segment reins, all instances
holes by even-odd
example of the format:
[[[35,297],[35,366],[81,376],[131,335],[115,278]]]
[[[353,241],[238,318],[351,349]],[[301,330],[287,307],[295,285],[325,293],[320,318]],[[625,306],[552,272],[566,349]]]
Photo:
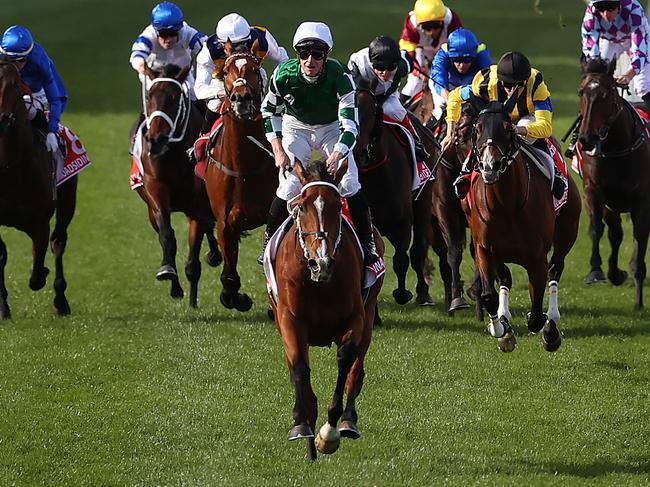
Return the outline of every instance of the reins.
[[[155,118],[162,118],[170,127],[169,143],[184,141],[191,113],[191,103],[189,91],[186,83],[182,83],[173,78],[165,77],[161,77],[152,79],[148,92],[144,82],[142,84],[143,105],[147,129],[149,129],[152,123]],[[170,117],[167,113],[161,110],[156,110],[149,114],[148,111],[148,93],[156,83],[170,83],[177,86],[180,90],[181,94],[177,110],[174,118]],[[181,123],[179,127],[179,120]]]

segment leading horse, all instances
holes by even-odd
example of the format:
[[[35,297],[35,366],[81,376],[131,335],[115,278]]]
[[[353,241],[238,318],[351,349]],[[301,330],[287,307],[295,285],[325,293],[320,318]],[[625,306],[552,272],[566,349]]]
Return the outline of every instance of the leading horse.
[[[295,393],[295,402],[293,410],[294,425],[289,432],[289,440],[307,438],[308,459],[316,460],[316,450],[328,454],[338,450],[341,436],[355,439],[359,437],[355,401],[361,390],[364,378],[364,359],[370,343],[377,298],[383,281],[382,276],[362,295],[364,272],[362,250],[348,224],[343,221],[341,197],[337,187],[343,174],[347,169],[347,164],[342,164],[334,178],[330,178],[323,163],[316,163],[310,173],[304,169],[300,161],[296,161],[294,169],[303,186],[301,194],[291,202],[293,225],[279,245],[274,265],[277,287],[277,300],[270,298],[278,330],[281,336]],[[338,372],[334,395],[328,409],[328,420],[320,429],[314,441],[317,416],[317,399],[310,384],[309,346],[329,346],[336,343]],[[383,255],[382,240],[376,237],[378,255]],[[343,409],[343,393],[347,393],[347,403]]]
[[[68,315],[71,310],[65,294],[67,284],[64,276],[63,259],[68,237],[67,229],[74,215],[76,203],[77,175],[71,178],[56,189],[55,200],[55,172],[50,154],[46,151],[43,139],[35,132],[27,118],[27,112],[22,94],[20,73],[13,63],[0,62],[0,225],[13,227],[27,234],[32,241],[33,264],[28,287],[35,291],[44,288],[49,271],[44,262],[49,240],[55,258],[54,301],[54,312],[58,315]],[[5,283],[5,267],[7,263],[7,247],[0,238],[0,319],[10,319],[11,313],[7,299],[8,293]],[[50,236],[50,220],[56,211],[56,227]]]
[[[270,154],[270,146],[266,140],[261,114],[262,79],[258,60],[249,52],[236,52],[226,59],[223,70],[226,98],[222,107],[223,124],[212,146],[208,148],[208,165],[206,173],[206,185],[213,213],[217,221],[217,235],[224,258],[224,264],[221,277],[223,288],[219,299],[226,308],[247,311],[252,307],[252,300],[247,294],[239,293],[241,283],[237,268],[240,238],[243,232],[256,228],[264,224],[277,186],[277,170]]]
[[[186,152],[197,137],[202,123],[202,116],[192,104],[185,81],[191,67],[182,69],[172,64],[164,65],[160,71],[154,70],[145,64],[145,74],[152,81],[148,91],[143,94],[144,113],[146,125],[137,136],[142,138],[143,185],[136,190],[147,205],[150,223],[158,234],[163,256],[156,279],[171,281],[170,295],[175,298],[182,298],[184,293],[179,281],[176,265],[177,244],[174,231],[171,225],[171,212],[178,211],[185,213],[189,221],[189,250],[185,273],[190,285],[189,305],[193,307],[197,306],[198,284],[201,273],[200,250],[204,234],[211,248],[205,259],[209,265],[216,266],[222,261],[214,236],[214,224],[204,184],[195,174]]]
[[[583,63],[583,75],[579,91],[581,122],[579,126],[579,138],[581,146],[584,194],[584,199],[590,222],[589,233],[592,241],[591,266],[586,282],[591,283],[605,280],[599,248],[599,243],[604,231],[603,219],[607,223],[611,251],[607,276],[614,285],[621,285],[625,280],[628,274],[618,267],[618,255],[623,236],[620,213],[630,212],[633,226],[634,246],[631,266],[636,288],[635,309],[643,308],[643,283],[646,276],[645,256],[650,228],[650,142],[643,123],[630,104],[621,97],[613,77],[615,60],[609,63],[599,58]]]
[[[548,179],[534,167],[534,163],[523,151],[510,118],[512,98],[506,104],[491,102],[479,113],[474,129],[473,150],[477,159],[480,176],[476,177],[471,189],[472,206],[468,215],[475,253],[476,264],[481,283],[481,302],[490,315],[490,333],[498,339],[499,349],[507,353],[515,349],[516,341],[507,309],[507,294],[498,298],[494,286],[494,279],[506,263],[517,263],[528,271],[531,310],[528,316],[528,329],[534,333],[542,331],[542,344],[547,351],[555,351],[562,344],[558,326],[560,318],[558,296],[559,283],[564,267],[565,258],[575,242],[579,225],[580,197],[576,187],[570,177],[566,212],[555,213]],[[543,314],[542,308],[547,278],[550,293],[548,314]],[[546,256],[552,244],[553,250],[550,266]]]

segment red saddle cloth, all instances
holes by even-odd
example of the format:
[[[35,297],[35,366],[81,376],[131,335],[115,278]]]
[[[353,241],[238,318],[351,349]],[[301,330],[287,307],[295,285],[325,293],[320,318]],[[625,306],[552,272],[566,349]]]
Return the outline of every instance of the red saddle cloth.
[[[200,134],[194,145],[194,152],[197,162],[195,166],[195,172],[196,176],[205,181],[205,175],[207,167],[207,151],[211,145],[209,142],[214,139],[221,128],[223,124],[223,116],[220,116],[213,125],[209,133]]]

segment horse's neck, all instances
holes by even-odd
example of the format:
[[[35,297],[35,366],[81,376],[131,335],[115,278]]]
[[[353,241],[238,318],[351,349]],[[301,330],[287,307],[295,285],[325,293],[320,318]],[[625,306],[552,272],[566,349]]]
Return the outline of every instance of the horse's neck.
[[[639,135],[636,129],[636,122],[634,118],[637,115],[632,111],[634,110],[625,100],[621,99],[620,102],[622,104],[620,113],[616,119],[612,121],[608,135],[603,141],[603,150],[606,152],[616,150],[623,150],[631,146]]]
[[[18,115],[15,122],[9,133],[0,138],[1,142],[0,149],[7,159],[29,161],[33,158],[37,142],[35,139],[34,132],[30,122],[26,118]]]
[[[530,162],[524,155],[520,153],[510,166],[500,177],[498,183],[491,185],[484,185],[489,207],[492,208],[500,207],[500,211],[508,213],[516,213],[522,208],[529,197],[531,173],[530,168]]]

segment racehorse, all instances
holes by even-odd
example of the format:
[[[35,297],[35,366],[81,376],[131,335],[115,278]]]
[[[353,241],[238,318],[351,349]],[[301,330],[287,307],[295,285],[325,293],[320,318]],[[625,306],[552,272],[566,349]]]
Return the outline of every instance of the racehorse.
[[[504,104],[492,101],[479,113],[473,134],[473,150],[477,159],[480,176],[476,177],[470,192],[472,201],[469,218],[477,268],[481,283],[480,301],[490,315],[489,333],[498,338],[499,349],[507,353],[515,349],[516,339],[510,321],[509,312],[502,309],[504,302],[507,310],[507,295],[497,297],[493,281],[505,263],[517,263],[528,271],[531,310],[528,316],[528,329],[535,334],[542,329],[542,342],[546,351],[556,351],[562,342],[557,326],[560,318],[558,300],[558,284],[564,268],[564,260],[577,238],[580,209],[580,197],[574,182],[569,178],[568,200],[564,212],[555,213],[548,181],[521,148],[509,114],[516,101],[514,97]],[[548,315],[541,312],[547,278],[550,292]],[[547,254],[553,244],[553,254],[549,265]]]
[[[219,300],[226,308],[247,311],[252,307],[252,299],[246,294],[239,293],[241,283],[237,268],[239,240],[243,232],[256,228],[265,223],[277,186],[277,172],[266,138],[260,111],[263,86],[258,60],[249,52],[235,52],[226,59],[223,70],[226,98],[222,107],[223,125],[212,146],[208,148],[208,167],[206,173],[206,186],[213,213],[217,221],[217,235],[224,258],[224,264],[221,277],[223,288]]]
[[[579,91],[581,122],[579,126],[582,159],[584,199],[590,221],[589,232],[592,241],[591,270],[585,280],[589,283],[604,281],[599,245],[604,229],[603,219],[607,224],[611,251],[607,276],[614,285],[621,285],[627,277],[627,273],[618,267],[618,255],[623,236],[620,213],[630,212],[633,226],[634,246],[631,266],[636,288],[635,309],[643,308],[643,283],[646,276],[645,257],[650,227],[650,144],[643,123],[630,104],[621,97],[613,77],[615,60],[610,63],[598,58],[583,64],[583,75]]]
[[[64,275],[63,258],[67,242],[67,229],[74,215],[76,203],[77,176],[72,177],[56,189],[55,200],[55,171],[50,154],[46,151],[44,141],[34,130],[27,118],[27,111],[23,97],[20,73],[14,63],[0,62],[0,225],[13,227],[27,234],[32,241],[33,264],[28,286],[35,291],[44,288],[49,271],[44,262],[49,242],[55,258],[54,301],[54,312],[58,315],[69,315],[71,310],[65,292],[67,285]],[[8,295],[5,283],[5,267],[7,263],[7,247],[0,237],[0,318],[8,319],[12,316],[7,299]],[[56,211],[56,221],[54,229],[50,236],[50,220]]]
[[[432,303],[424,273],[424,265],[428,242],[427,235],[431,212],[431,184],[426,182],[424,188],[416,197],[412,194],[413,166],[409,148],[404,146],[394,129],[386,126],[383,121],[383,112],[372,91],[358,84],[357,89],[357,103],[359,111],[359,132],[354,150],[354,157],[358,164],[359,179],[370,206],[374,225],[379,229],[380,233],[388,238],[395,250],[393,261],[393,269],[397,277],[397,287],[393,292],[393,297],[398,304],[407,304],[414,296],[406,287],[406,276],[409,264],[409,245],[411,265],[417,276],[416,301],[417,305],[428,305]],[[420,136],[433,158],[438,154],[438,148],[422,126],[414,123],[419,129]],[[413,240],[411,245],[411,233],[413,233]]]
[[[276,300],[270,298],[278,330],[281,336],[295,393],[295,402],[293,410],[294,425],[289,432],[289,440],[307,438],[308,459],[316,460],[316,448],[322,453],[330,454],[338,449],[341,436],[355,439],[359,437],[355,401],[361,390],[364,378],[364,359],[370,343],[377,298],[383,281],[382,276],[362,295],[364,269],[361,248],[347,223],[343,222],[341,197],[337,187],[343,174],[347,169],[347,164],[343,163],[333,178],[329,177],[322,161],[305,169],[300,161],[296,161],[294,169],[303,186],[301,194],[291,202],[293,226],[279,244],[274,265],[278,291]],[[317,399],[310,384],[309,346],[330,346],[333,342],[337,345],[338,374],[334,395],[328,409],[328,419],[314,439],[317,417]],[[377,253],[383,255],[383,244],[376,234]],[[347,393],[347,403],[343,409],[343,393]]]
[[[171,212],[180,211],[187,216],[189,223],[189,251],[185,272],[190,285],[189,305],[196,308],[201,267],[199,255],[204,234],[210,246],[210,251],[206,256],[207,263],[215,267],[222,261],[214,236],[214,224],[204,184],[195,174],[186,152],[198,136],[203,117],[191,103],[189,93],[185,83],[190,67],[182,69],[172,64],[164,65],[159,72],[145,64],[145,75],[150,78],[151,84],[147,92],[143,94],[144,113],[146,125],[137,136],[142,138],[141,162],[144,170],[143,185],[136,190],[148,207],[148,214],[151,225],[158,234],[163,255],[161,265],[156,277],[160,281],[171,280],[170,295],[174,298],[182,298],[184,293],[179,281],[176,265],[177,244],[174,231],[171,225]]]

